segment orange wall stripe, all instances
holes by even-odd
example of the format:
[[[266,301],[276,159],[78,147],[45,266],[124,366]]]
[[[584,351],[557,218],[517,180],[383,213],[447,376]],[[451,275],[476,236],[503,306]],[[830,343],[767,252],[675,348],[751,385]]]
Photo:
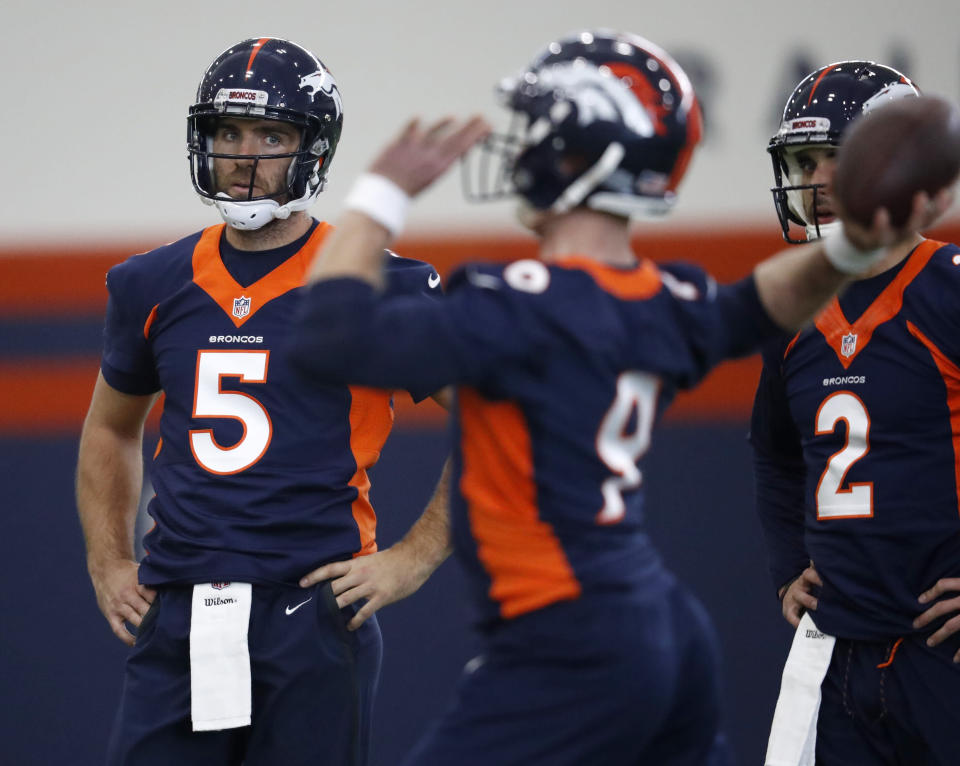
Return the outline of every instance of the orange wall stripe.
[[[582,589],[551,526],[540,518],[536,495],[530,438],[522,412],[512,403],[490,403],[470,388],[462,388],[459,393],[459,411],[462,428],[463,470],[460,487],[467,505],[469,521],[478,549],[478,556],[491,579],[490,597],[498,602],[501,616],[511,618],[558,601],[579,598]]]
[[[153,241],[127,243],[91,242],[87,245],[0,246],[0,318],[23,316],[65,316],[82,313],[101,315],[106,305],[105,275],[108,269],[133,254],[147,251],[168,241],[159,238]],[[705,267],[722,283],[744,277],[763,258],[785,247],[777,229],[766,221],[761,225],[723,228],[693,224],[681,228],[662,223],[634,237],[633,244],[638,254],[656,261],[689,261]],[[445,278],[461,263],[472,260],[499,262],[536,257],[536,240],[519,232],[484,235],[465,233],[401,238],[394,249],[401,255],[431,262]],[[934,229],[929,236],[946,242],[960,242],[960,220]]]
[[[957,491],[958,507],[958,514],[960,514],[960,369],[926,336],[912,323],[908,321],[907,326],[909,332],[921,342],[929,351],[943,378],[947,394],[947,402],[950,414],[953,445],[955,460],[955,479]]]
[[[96,357],[59,358],[12,362],[0,362],[0,399],[3,403],[0,413],[0,436],[44,437],[54,435],[78,437],[90,402],[99,367],[99,361]],[[148,424],[155,425],[160,407],[155,407]]]
[[[0,436],[20,435],[51,436],[78,434],[89,403],[99,364],[98,357],[36,359],[0,363],[0,396],[5,404],[0,410]],[[666,422],[682,423],[704,421],[743,422],[748,418],[761,364],[757,356],[720,365],[694,392],[681,392],[666,414]],[[415,405],[406,393],[398,393],[395,398],[397,426],[404,428],[443,428],[447,421],[447,412],[430,399]]]

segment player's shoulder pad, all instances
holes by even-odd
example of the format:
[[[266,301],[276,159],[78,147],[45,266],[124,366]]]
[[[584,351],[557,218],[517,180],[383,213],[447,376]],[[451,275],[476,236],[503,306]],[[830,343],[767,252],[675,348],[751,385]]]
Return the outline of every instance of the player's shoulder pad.
[[[203,232],[196,232],[181,239],[161,246],[146,252],[133,255],[108,270],[107,283],[112,292],[117,290],[125,292],[134,291],[141,294],[160,295],[178,287],[192,278],[192,261],[194,249]]]
[[[519,259],[508,263],[470,263],[454,272],[449,281],[448,290],[452,291],[467,286],[478,289],[520,293],[530,295],[544,294],[548,292],[555,293],[558,286],[584,280],[589,281],[588,277],[580,272],[546,264],[539,259]]]
[[[717,285],[714,279],[704,269],[697,265],[683,262],[672,262],[657,265],[664,287],[675,297],[685,300],[713,300],[717,292]]]
[[[442,293],[441,277],[435,268],[427,262],[400,256],[389,250],[384,250],[384,271],[387,282],[387,291],[392,294],[399,294],[424,293],[428,295],[438,295]]]
[[[945,280],[948,284],[950,290],[955,290],[960,281],[960,246],[950,243],[944,243],[942,247],[935,251],[930,260],[929,265],[936,274],[937,280]]]

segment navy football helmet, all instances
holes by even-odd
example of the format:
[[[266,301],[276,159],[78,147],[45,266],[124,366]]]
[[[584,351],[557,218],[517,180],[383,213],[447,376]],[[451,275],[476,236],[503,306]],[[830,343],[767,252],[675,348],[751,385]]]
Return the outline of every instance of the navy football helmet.
[[[821,237],[831,229],[839,226],[839,222],[821,223],[817,213],[818,205],[817,196],[823,187],[819,184],[801,184],[802,171],[794,157],[801,148],[813,146],[839,146],[844,132],[857,117],[890,100],[920,95],[919,89],[905,76],[892,68],[872,62],[855,60],[834,63],[816,70],[800,82],[787,101],[778,132],[769,140],[768,149],[772,159],[775,185],[771,190],[784,238],[789,243],[797,244]],[[802,192],[812,188],[814,196],[810,221],[804,211]],[[792,238],[790,232],[790,222],[805,227],[806,239]]]
[[[251,38],[232,46],[218,56],[204,73],[188,115],[188,149],[193,186],[204,202],[216,205],[225,221],[237,229],[257,229],[275,218],[286,219],[292,212],[309,208],[325,185],[327,174],[341,134],[343,114],[340,94],[333,76],[317,57],[298,45],[278,38]],[[250,191],[247,199],[236,200],[216,190],[212,159],[217,158],[237,159],[242,155],[213,154],[213,139],[218,118],[225,115],[282,121],[297,126],[301,136],[298,149],[290,154],[241,156],[253,160]],[[253,196],[252,181],[261,160],[290,157],[286,190],[279,195]]]
[[[495,199],[517,193],[529,209],[562,213],[580,205],[624,217],[642,213],[665,213],[673,204],[677,187],[703,131],[700,108],[688,77],[664,50],[638,36],[601,30],[580,32],[551,43],[524,72],[499,84],[498,96],[513,115],[509,132],[489,137],[472,160],[475,167],[465,165],[464,184],[467,198],[476,201]],[[491,167],[490,158],[500,159],[497,167]]]

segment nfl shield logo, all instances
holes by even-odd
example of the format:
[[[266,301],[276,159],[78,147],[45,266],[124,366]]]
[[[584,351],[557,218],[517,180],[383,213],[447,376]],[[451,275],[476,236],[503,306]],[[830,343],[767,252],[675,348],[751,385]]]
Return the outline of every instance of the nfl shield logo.
[[[218,590],[222,590],[230,585],[230,582],[212,582],[211,587]]]
[[[241,318],[250,314],[251,299],[248,297],[243,296],[234,299],[232,313],[234,317]]]
[[[854,354],[856,350],[857,338],[857,334],[853,333],[849,333],[841,337],[841,353],[844,357],[848,358]]]

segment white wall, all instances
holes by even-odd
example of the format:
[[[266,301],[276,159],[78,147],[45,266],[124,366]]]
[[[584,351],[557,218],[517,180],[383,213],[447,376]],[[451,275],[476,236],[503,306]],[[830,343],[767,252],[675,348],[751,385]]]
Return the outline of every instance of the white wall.
[[[797,78],[789,62],[804,55],[813,67],[848,57],[909,64],[906,72],[927,92],[960,99],[960,11],[955,0],[864,0],[732,1],[521,0],[468,3],[442,1],[304,0],[159,0],[155,2],[6,0],[0,10],[0,70],[4,89],[0,152],[0,245],[173,238],[218,220],[215,211],[199,203],[190,186],[185,147],[185,116],[204,68],[220,51],[244,37],[274,35],[294,40],[316,52],[333,71],[344,97],[345,127],[328,190],[313,212],[320,217],[335,216],[350,179],[362,170],[373,151],[408,117],[482,112],[499,123],[504,112],[493,102],[492,85],[520,68],[551,39],[577,29],[606,26],[632,31],[656,42],[685,62],[696,56],[712,84],[702,89],[711,132],[685,181],[674,221],[774,221],[768,190],[772,177],[765,147],[776,113]],[[415,233],[460,226],[473,229],[513,226],[508,204],[469,206],[460,199],[458,174],[453,174],[418,204],[410,226]]]

